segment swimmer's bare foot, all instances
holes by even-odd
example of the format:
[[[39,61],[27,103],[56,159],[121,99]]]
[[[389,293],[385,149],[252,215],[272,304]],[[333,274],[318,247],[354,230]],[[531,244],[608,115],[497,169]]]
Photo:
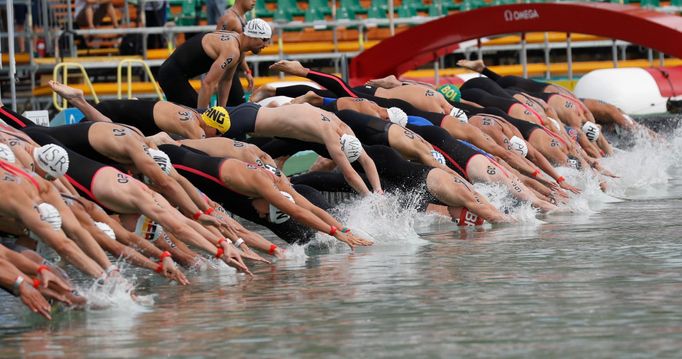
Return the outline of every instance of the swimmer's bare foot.
[[[390,75],[383,78],[370,80],[366,82],[366,85],[390,89],[391,88],[402,86],[402,82],[399,80],[393,75]]]
[[[82,90],[70,87],[53,80],[50,80],[48,83],[51,89],[63,98],[69,101],[73,100],[78,99],[84,100],[84,94]]]
[[[252,102],[259,102],[265,99],[270,97],[275,96],[276,90],[275,88],[270,85],[267,85],[267,84],[255,89],[250,97],[249,101]]]
[[[481,73],[485,68],[485,66],[483,60],[467,60],[463,59],[458,61],[457,61],[456,65],[460,67],[466,68],[473,71]]]
[[[280,71],[295,76],[306,77],[309,71],[307,68],[303,67],[299,61],[285,60],[280,60],[269,67],[270,70],[276,71]]]
[[[178,141],[173,140],[167,133],[163,132],[159,132],[159,133],[151,136],[147,136],[144,141],[148,143],[152,143],[158,146],[164,144],[177,145]]]
[[[295,98],[290,102],[293,104],[300,104],[307,103],[319,107],[323,102],[323,98],[312,91],[308,91],[307,93],[301,96]]]

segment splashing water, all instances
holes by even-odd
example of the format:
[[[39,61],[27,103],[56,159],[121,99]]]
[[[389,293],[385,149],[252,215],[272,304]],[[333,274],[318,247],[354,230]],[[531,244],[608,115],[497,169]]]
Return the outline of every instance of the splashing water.
[[[667,185],[671,178],[669,170],[677,164],[682,156],[682,127],[672,130],[667,139],[653,140],[641,132],[634,135],[634,146],[626,150],[617,150],[612,157],[604,158],[601,162],[603,166],[620,176],[620,178],[607,180],[609,186],[607,193],[620,198],[636,199],[661,197],[667,193]]]
[[[486,197],[491,204],[502,211],[507,213],[517,220],[519,225],[538,225],[544,222],[536,218],[537,211],[533,208],[529,202],[523,202],[516,199],[511,195],[509,191],[504,185],[496,183],[483,183],[479,182],[474,184],[474,188],[477,192]]]
[[[136,313],[148,312],[154,303],[153,295],[140,295],[134,294],[135,285],[131,284],[136,281],[136,275],[130,275],[130,281],[126,278],[125,274],[133,270],[124,262],[119,260],[116,264],[120,270],[120,273],[110,275],[104,280],[96,280],[88,287],[84,287],[76,286],[79,293],[87,299],[86,310],[104,310],[117,312]]]
[[[382,195],[374,194],[360,199],[354,202],[340,206],[340,216],[354,232],[366,232],[375,243],[395,243],[398,238],[402,242],[423,243],[414,228],[415,218],[424,215],[417,211],[418,204],[417,200],[418,196],[413,192],[404,193],[396,192]]]

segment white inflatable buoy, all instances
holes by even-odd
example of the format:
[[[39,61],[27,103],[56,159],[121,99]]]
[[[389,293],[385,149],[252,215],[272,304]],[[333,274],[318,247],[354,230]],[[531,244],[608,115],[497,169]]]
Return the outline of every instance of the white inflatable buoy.
[[[587,98],[601,100],[616,106],[629,114],[645,114],[666,112],[666,104],[667,98],[662,96],[658,85],[655,79],[647,70],[640,68],[618,68],[614,69],[604,69],[592,71],[582,77],[575,86],[574,93],[580,98]]]

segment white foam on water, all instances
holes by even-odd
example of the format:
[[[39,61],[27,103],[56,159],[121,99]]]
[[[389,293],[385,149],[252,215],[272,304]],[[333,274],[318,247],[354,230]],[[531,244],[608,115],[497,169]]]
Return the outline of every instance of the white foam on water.
[[[80,294],[87,299],[86,310],[108,311],[117,313],[121,312],[130,313],[140,313],[149,311],[154,302],[154,295],[142,295],[134,294],[135,285],[133,284],[137,278],[133,275],[129,275],[130,279],[126,278],[126,273],[132,272],[127,264],[121,260],[114,264],[121,270],[118,274],[113,274],[109,276],[103,281],[96,280],[86,287],[76,286]]]
[[[538,211],[532,207],[531,203],[529,202],[520,201],[513,197],[509,191],[504,185],[496,183],[474,183],[474,188],[477,192],[486,197],[489,202],[501,211],[508,214],[518,222],[518,225],[538,225],[544,223],[536,217]]]
[[[399,243],[426,244],[424,240],[420,238],[415,229],[415,220],[427,218],[426,215],[417,211],[416,197],[410,193],[385,193],[384,195],[374,194],[353,201],[341,203],[335,210],[335,217],[350,229],[354,234],[374,242],[374,246]],[[345,244],[328,235],[318,233],[313,241],[305,246],[325,247],[334,252],[346,251],[349,247]],[[414,202],[409,199],[406,204],[406,198],[415,198]],[[429,215],[428,218],[436,218]]]
[[[403,243],[410,242],[419,244],[424,242],[415,231],[415,218],[424,215],[418,212],[417,196],[412,193],[397,193],[373,194],[353,202],[340,206],[342,222],[358,235],[368,235],[375,244],[394,243],[398,240]]]
[[[607,179],[608,186],[607,193],[619,198],[640,198],[644,197],[653,198],[665,196],[667,192],[667,185],[671,178],[669,170],[678,164],[682,154],[682,128],[672,131],[668,139],[654,140],[641,133],[634,135],[634,146],[626,150],[616,150],[613,156],[605,158],[600,161],[602,165],[621,177],[614,179]]]

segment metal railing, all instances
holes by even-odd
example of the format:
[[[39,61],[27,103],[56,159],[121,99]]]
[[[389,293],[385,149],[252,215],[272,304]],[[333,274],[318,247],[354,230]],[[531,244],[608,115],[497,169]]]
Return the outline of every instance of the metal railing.
[[[122,100],[122,70],[124,65],[127,64],[127,85],[128,99],[132,99],[132,68],[133,64],[138,64],[142,66],[146,73],[150,81],[153,85],[156,92],[160,101],[164,99],[163,94],[148,65],[145,61],[137,59],[125,59],[120,61],[117,67],[117,98]]]
[[[62,72],[62,78],[60,82],[64,84],[64,85],[68,85],[68,67],[74,67],[80,70],[85,82],[89,89],[95,101],[95,103],[99,103],[99,99],[93,86],[85,69],[82,65],[78,63],[68,62],[63,62],[55,65],[53,72],[53,79],[58,82],[59,71],[61,68]],[[64,97],[62,100],[62,105],[59,104],[58,96],[56,92],[53,92],[53,102],[54,106],[58,111],[62,111],[64,109],[68,106],[68,102]]]

